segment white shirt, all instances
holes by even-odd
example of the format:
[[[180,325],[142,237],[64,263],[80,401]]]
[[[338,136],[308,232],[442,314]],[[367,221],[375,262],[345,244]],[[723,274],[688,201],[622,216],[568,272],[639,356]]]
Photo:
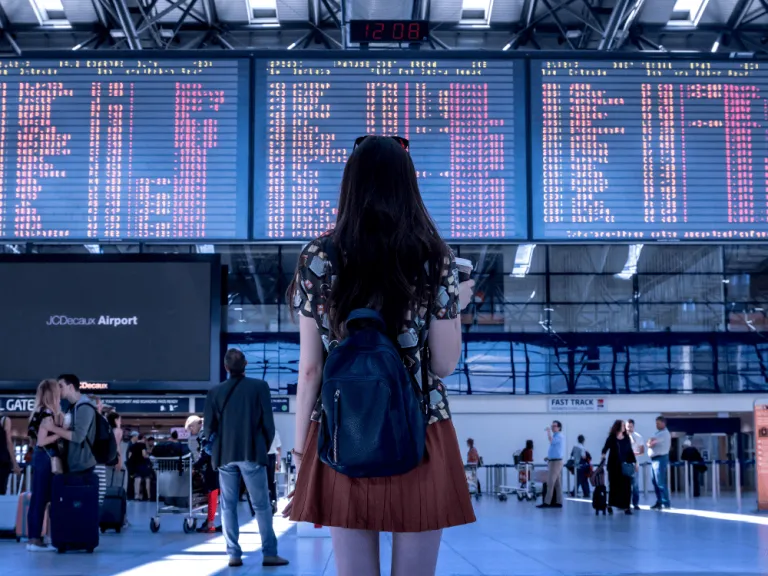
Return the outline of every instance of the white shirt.
[[[651,458],[668,455],[671,447],[671,436],[669,430],[665,427],[655,433],[653,437],[656,441],[653,447],[648,448],[648,453]]]
[[[642,463],[647,461],[647,447],[645,447],[644,440],[642,436],[637,432],[632,432],[630,435],[631,444],[638,463]],[[642,454],[640,452],[642,448],[646,448],[645,449]]]
[[[272,443],[268,453],[270,455],[277,454],[277,450],[282,448],[282,445],[279,433],[276,429],[275,431],[275,435]]]

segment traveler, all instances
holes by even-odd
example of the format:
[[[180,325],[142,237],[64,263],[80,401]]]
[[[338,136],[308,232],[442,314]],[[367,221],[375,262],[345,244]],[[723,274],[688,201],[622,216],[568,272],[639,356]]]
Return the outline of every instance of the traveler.
[[[134,431],[131,435],[131,444],[128,449],[128,468],[134,480],[134,499],[138,501],[145,500],[142,491],[142,482],[144,485],[147,500],[151,498],[151,464],[146,444],[144,441],[144,436]]]
[[[335,229],[310,242],[300,255],[295,278],[288,294],[300,316],[300,349],[294,458],[299,474],[293,499],[283,512],[293,520],[330,526],[338,576],[368,576],[380,573],[379,532],[393,532],[392,576],[434,575],[443,528],[475,522],[456,432],[452,424],[446,389],[441,379],[453,373],[461,352],[460,310],[470,303],[473,281],[460,282],[453,254],[442,240],[422,201],[407,141],[396,137],[369,136],[358,138],[344,170]],[[317,449],[322,408],[320,397],[325,353],[347,334],[345,323],[353,309],[371,308],[380,314],[387,337],[396,344],[414,387],[425,391],[429,418],[426,428],[426,458],[408,472],[394,476],[350,478],[322,462]]]
[[[124,455],[120,449],[118,449],[118,462],[113,466],[107,466],[107,483],[108,487],[124,487],[125,468]],[[107,413],[107,419],[115,437],[116,445],[119,447],[122,441],[123,433],[120,415],[114,410]]]
[[[703,457],[697,448],[693,446],[691,438],[687,438],[683,443],[684,448],[681,456],[681,460],[687,463],[690,468],[690,472],[693,480],[693,494],[694,498],[700,497],[701,476],[707,471],[707,466],[703,462]]]
[[[59,376],[58,382],[61,393],[61,398],[68,401],[70,405],[71,417],[70,429],[63,429],[53,425],[51,431],[67,441],[66,449],[67,457],[67,472],[71,474],[79,474],[86,475],[94,472],[97,462],[92,450],[96,434],[96,428],[97,406],[85,395],[80,393],[80,379],[73,374],[64,374]]]
[[[652,509],[658,510],[671,507],[669,492],[667,482],[667,471],[669,464],[669,453],[671,445],[671,437],[666,425],[666,420],[662,415],[656,418],[656,424],[657,432],[647,441],[648,453],[651,459],[652,478],[657,500]]]
[[[626,432],[624,421],[616,420],[611,429],[602,451],[602,466],[605,462],[608,453],[607,468],[610,489],[607,511],[613,515],[613,507],[624,510],[627,515],[632,515],[631,504],[632,478],[637,472],[638,468],[629,436]]]
[[[526,463],[534,463],[534,452],[533,454],[534,445],[533,440],[528,439],[526,442],[525,448],[522,452],[520,457],[520,461]]]
[[[467,458],[467,465],[478,467],[481,461],[478,451],[475,446],[472,437],[467,440],[468,451]],[[477,493],[481,495],[481,486],[480,482],[479,477],[476,476],[476,481]]]
[[[207,518],[197,532],[202,533],[210,533],[221,532],[221,527],[215,527],[214,522],[218,505],[219,491],[218,475],[212,466],[210,455],[204,450],[205,438],[203,431],[203,419],[196,415],[190,415],[185,424],[185,428],[189,433],[188,446],[192,460],[194,470],[201,475],[204,487],[207,494]]]
[[[528,463],[532,464],[534,460],[533,449],[533,441],[529,439],[526,442],[525,448],[520,452],[519,463]],[[528,467],[519,469],[518,477],[521,487],[526,488],[531,479],[532,467]]]
[[[275,434],[268,453],[268,464],[267,471],[270,500],[272,507],[273,515],[277,513],[277,498],[276,475],[278,465],[281,461],[282,449],[281,439],[278,431],[275,429]]]
[[[632,504],[635,510],[640,510],[639,503],[640,492],[639,487],[640,469],[644,463],[648,461],[645,444],[642,437],[635,429],[635,423],[633,419],[628,419],[626,423],[626,427],[638,465],[638,473],[632,477]]]
[[[585,499],[590,497],[589,474],[590,465],[587,458],[588,453],[584,445],[585,439],[584,435],[579,435],[571,453],[576,479],[576,486],[574,489],[574,497],[579,487],[582,489],[582,495]]]
[[[13,443],[11,421],[6,415],[0,418],[0,495],[6,495],[8,481],[11,474],[20,474],[21,470],[17,462],[15,449]]]
[[[29,417],[28,435],[36,444],[32,458],[32,489],[27,516],[27,527],[29,542],[26,549],[31,552],[55,551],[55,549],[45,545],[42,535],[46,508],[51,499],[54,467],[57,473],[61,473],[62,462],[58,444],[60,437],[51,430],[56,424],[61,425],[63,421],[60,404],[60,390],[57,380],[48,379],[42,381],[37,388],[35,410]]]
[[[241,477],[245,482],[255,510],[262,544],[263,566],[287,566],[288,561],[278,556],[277,541],[273,528],[266,469],[268,460],[267,454],[275,433],[269,386],[265,381],[245,377],[246,359],[241,350],[231,349],[225,355],[224,364],[230,378],[209,391],[206,399],[204,420],[209,437],[212,463],[219,473],[219,484],[221,492],[221,514],[230,567],[242,566],[242,550],[239,544],[239,522],[237,510]]]
[[[562,508],[562,471],[564,463],[565,447],[564,439],[562,435],[562,424],[556,420],[546,430],[550,444],[547,459],[548,466],[547,487],[543,502],[538,508]]]

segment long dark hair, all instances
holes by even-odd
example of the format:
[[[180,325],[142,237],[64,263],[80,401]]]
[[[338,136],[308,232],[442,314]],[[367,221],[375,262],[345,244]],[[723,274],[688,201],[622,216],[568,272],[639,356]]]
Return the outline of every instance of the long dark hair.
[[[328,303],[331,332],[337,336],[344,336],[344,323],[352,309],[368,307],[378,310],[386,322],[389,334],[394,338],[401,331],[406,314],[418,312],[419,307],[427,303],[440,283],[443,260],[448,254],[448,249],[426,209],[419,190],[416,172],[409,154],[399,143],[389,137],[369,136],[354,150],[346,164],[342,178],[336,225],[331,237],[336,253],[335,271],[336,280],[332,288]]]
[[[609,435],[614,436],[616,435],[623,429],[624,425],[624,421],[620,419],[617,419],[612,426]]]

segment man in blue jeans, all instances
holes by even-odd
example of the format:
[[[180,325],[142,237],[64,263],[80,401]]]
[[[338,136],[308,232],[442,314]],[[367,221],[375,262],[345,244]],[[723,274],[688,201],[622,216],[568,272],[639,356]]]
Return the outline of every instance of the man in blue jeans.
[[[669,492],[667,484],[667,471],[669,463],[669,453],[671,445],[671,437],[666,425],[666,419],[662,416],[658,416],[656,420],[657,432],[648,441],[648,453],[651,459],[652,478],[657,500],[652,509],[659,510],[671,507]]]
[[[628,419],[626,423],[626,427],[631,443],[632,448],[637,462],[640,467],[647,462],[646,449],[642,436],[635,429],[635,423],[633,419]],[[639,487],[639,478],[640,474],[634,474],[632,477],[632,503],[635,510],[640,510],[639,503],[640,492]]]
[[[210,446],[213,466],[218,469],[219,476],[222,525],[227,547],[230,568],[242,566],[242,550],[239,544],[239,522],[237,510],[241,477],[245,484],[254,507],[262,543],[263,566],[283,566],[290,563],[277,555],[277,541],[272,524],[272,509],[269,497],[266,468],[268,460],[268,450],[275,434],[270,391],[265,381],[245,377],[247,361],[241,350],[231,349],[226,352],[224,365],[231,378],[209,390],[206,401],[204,420]]]

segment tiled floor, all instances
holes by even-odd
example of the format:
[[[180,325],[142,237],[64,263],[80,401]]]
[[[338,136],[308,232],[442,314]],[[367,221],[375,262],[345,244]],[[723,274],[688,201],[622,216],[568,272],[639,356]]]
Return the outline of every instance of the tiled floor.
[[[477,504],[478,523],[444,532],[437,573],[442,576],[485,575],[511,576],[606,575],[652,574],[670,576],[768,574],[768,517],[679,509],[663,513],[643,511],[631,516],[595,517],[588,502],[568,502],[563,510],[537,510],[531,503],[485,499]],[[297,538],[295,525],[277,519],[274,526],[280,537],[280,553],[292,561],[288,568],[262,569],[256,523],[246,524],[241,540],[247,553],[243,569],[227,569],[222,538],[183,534],[179,517],[164,517],[160,533],[151,534],[148,525],[150,505],[130,504],[131,527],[121,535],[106,534],[96,554],[30,554],[16,541],[0,542],[0,575],[5,576],[81,576],[90,575],[149,576],[202,576],[272,574],[278,576],[299,575],[336,576],[330,539]],[[389,574],[390,537],[382,536],[382,574]]]

